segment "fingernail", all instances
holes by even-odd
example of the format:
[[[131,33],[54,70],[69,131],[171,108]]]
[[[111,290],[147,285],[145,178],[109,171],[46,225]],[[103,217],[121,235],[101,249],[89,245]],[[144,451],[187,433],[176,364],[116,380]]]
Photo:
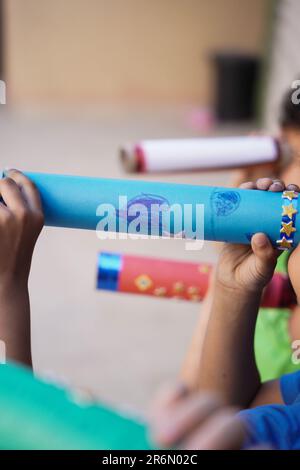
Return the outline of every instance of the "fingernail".
[[[293,191],[298,192],[299,190],[298,186],[293,184],[289,184],[286,189],[289,190]]]
[[[268,244],[268,240],[264,237],[257,237],[257,240],[256,238],[255,243],[258,247],[263,248],[267,246]]]
[[[269,189],[271,190],[273,187],[273,190],[283,191],[284,189],[283,185],[282,184],[278,182],[274,182],[270,187]]]

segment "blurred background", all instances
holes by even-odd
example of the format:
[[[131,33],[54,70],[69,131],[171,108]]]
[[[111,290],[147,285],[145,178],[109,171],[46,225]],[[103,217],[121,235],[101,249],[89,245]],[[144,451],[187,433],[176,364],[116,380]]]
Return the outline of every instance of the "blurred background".
[[[1,165],[28,170],[121,178],[127,177],[119,164],[118,151],[120,144],[145,138],[176,137],[222,134],[244,134],[259,128],[276,133],[281,96],[300,72],[299,39],[300,1],[294,0],[109,0],[0,0],[0,77],[7,85],[6,105],[0,105]],[[37,246],[31,276],[32,329],[34,366],[38,372],[58,376],[71,385],[86,388],[104,400],[119,405],[128,405],[144,410],[159,384],[175,377],[179,370],[197,318],[201,311],[201,305],[166,300],[100,292],[95,289],[97,252],[101,250],[134,253],[187,260],[212,261],[216,259],[215,249],[207,242],[201,252],[186,252],[181,240],[98,241],[94,232],[45,228]],[[194,184],[229,184],[230,172],[151,175],[151,179]]]

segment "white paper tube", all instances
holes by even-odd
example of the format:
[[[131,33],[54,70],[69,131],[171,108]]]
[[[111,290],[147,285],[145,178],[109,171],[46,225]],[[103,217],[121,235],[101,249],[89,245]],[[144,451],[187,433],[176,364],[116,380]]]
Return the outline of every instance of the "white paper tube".
[[[127,171],[144,172],[154,172],[215,169],[222,168],[248,166],[266,163],[274,162],[278,159],[280,151],[277,140],[269,136],[240,136],[236,137],[199,138],[185,139],[145,140],[138,143],[125,146],[121,148],[120,156],[123,164]]]

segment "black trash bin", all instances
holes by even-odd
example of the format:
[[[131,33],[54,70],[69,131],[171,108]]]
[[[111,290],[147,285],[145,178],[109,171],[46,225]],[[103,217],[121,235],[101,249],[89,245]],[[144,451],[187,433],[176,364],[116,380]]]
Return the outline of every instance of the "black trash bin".
[[[215,112],[217,120],[221,122],[227,122],[248,121],[254,119],[255,115],[256,89],[258,78],[260,61],[258,57],[239,53],[223,52],[214,55],[215,77]]]

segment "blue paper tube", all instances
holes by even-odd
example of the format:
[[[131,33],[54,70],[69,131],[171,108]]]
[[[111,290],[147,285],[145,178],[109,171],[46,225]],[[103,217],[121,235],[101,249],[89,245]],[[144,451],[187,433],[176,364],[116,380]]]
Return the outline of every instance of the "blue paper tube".
[[[172,235],[209,240],[248,244],[253,234],[259,232],[265,232],[272,242],[283,248],[299,243],[299,220],[297,216],[298,194],[293,192],[275,193],[261,191],[214,187],[125,180],[95,178],[36,173],[25,173],[36,185],[41,195],[45,216],[46,225],[63,227],[134,233],[149,234],[161,236]],[[164,225],[167,217],[172,223],[168,226]],[[203,221],[201,215],[201,206],[204,210]],[[197,229],[202,225],[203,233]]]

